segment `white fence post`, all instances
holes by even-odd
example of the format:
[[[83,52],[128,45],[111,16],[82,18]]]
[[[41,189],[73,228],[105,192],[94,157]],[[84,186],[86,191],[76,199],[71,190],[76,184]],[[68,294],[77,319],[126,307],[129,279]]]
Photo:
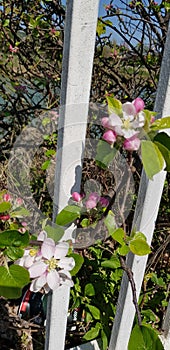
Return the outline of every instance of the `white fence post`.
[[[80,191],[81,175],[81,166],[85,141],[86,128],[88,111],[93,61],[98,13],[99,0],[67,0],[63,61],[61,97],[61,104],[58,131],[57,155],[54,196],[54,220],[57,213],[66,205],[71,194],[71,190]],[[62,286],[49,297],[46,333],[46,339],[45,350],[63,350],[65,345],[65,338],[69,298],[69,288]],[[71,238],[71,231],[68,229],[63,239]]]
[[[138,198],[134,216],[133,227],[142,232],[146,235],[149,244],[151,243],[156,220],[163,189],[166,173],[167,172],[163,171],[156,175],[152,181],[147,179],[144,172],[142,174]],[[131,286],[125,273],[123,277],[120,291],[117,305],[117,309],[109,346],[109,350],[128,350],[128,344],[132,328],[135,314],[135,308],[132,299],[132,295]],[[169,26],[165,48],[162,62],[157,94],[155,105],[155,110],[163,117],[170,115],[170,26]],[[147,262],[147,256],[140,257],[129,254],[127,258],[127,264],[132,269],[136,285],[137,299],[139,296]]]

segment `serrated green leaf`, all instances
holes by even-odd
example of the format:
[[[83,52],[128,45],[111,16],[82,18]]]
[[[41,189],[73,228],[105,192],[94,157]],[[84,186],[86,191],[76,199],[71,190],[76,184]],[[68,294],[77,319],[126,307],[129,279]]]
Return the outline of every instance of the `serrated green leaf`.
[[[107,168],[107,167],[113,160],[117,152],[117,149],[113,147],[113,148],[106,142],[102,140],[101,139],[98,143],[97,148],[96,158],[96,162],[99,166],[103,168]]]
[[[56,225],[54,226],[46,225],[44,228],[44,229],[47,233],[48,238],[52,238],[55,242],[57,242],[61,239],[64,234],[64,229],[60,226]]]
[[[110,236],[111,235],[112,235],[116,229],[116,227],[115,216],[111,210],[110,210],[107,216],[104,221],[105,224],[108,230]]]
[[[10,268],[3,267],[5,266],[0,266],[0,295],[6,298],[18,298],[21,296],[22,292],[22,288],[30,282],[29,273],[26,269],[18,265],[12,265],[8,267]]]
[[[125,243],[125,239],[124,241],[125,237],[125,233],[123,229],[121,228],[119,228],[115,230],[112,234],[113,235],[111,235],[113,239],[122,245],[126,244]]]
[[[96,306],[92,305],[86,305],[89,310],[94,318],[96,319],[100,319],[100,311]]]
[[[141,141],[141,149],[142,161],[146,174],[150,180],[151,179],[152,179],[154,175],[158,173],[163,169],[164,163],[164,159],[158,147],[151,141],[148,141],[145,140]]]
[[[170,118],[168,115],[167,117],[161,118],[154,121],[151,126],[151,129],[156,130],[169,129],[170,127]]]
[[[10,210],[11,206],[11,203],[9,202],[4,202],[0,203],[0,213],[3,213]]]
[[[117,115],[121,117],[122,115],[122,103],[118,100],[113,97],[109,96],[106,96],[106,98],[108,105],[108,110],[109,114],[115,113]]]
[[[73,222],[78,218],[80,217],[81,212],[81,208],[77,206],[73,205],[68,205],[57,215],[56,220],[56,224],[61,225],[59,226],[64,226],[69,224]]]
[[[94,296],[95,294],[95,289],[92,283],[89,283],[85,285],[85,289],[84,292],[85,296]]]
[[[74,276],[78,273],[82,266],[84,262],[84,258],[79,254],[75,253],[71,253],[70,255],[69,253],[69,257],[73,257],[75,261],[75,266],[70,272],[72,276]]]
[[[164,348],[159,338],[157,333],[151,328],[144,325],[140,326],[136,325],[135,326],[132,331],[129,342],[128,346],[128,350],[164,350]]]
[[[131,242],[130,240],[129,247],[132,253],[140,256],[146,255],[150,253],[151,252],[150,248],[148,244],[144,239],[138,238],[137,239],[133,239]]]

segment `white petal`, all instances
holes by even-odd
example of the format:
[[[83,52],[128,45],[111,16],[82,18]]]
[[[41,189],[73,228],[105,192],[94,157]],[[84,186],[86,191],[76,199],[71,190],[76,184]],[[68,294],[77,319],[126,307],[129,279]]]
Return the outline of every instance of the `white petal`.
[[[55,259],[59,259],[65,257],[68,252],[69,246],[70,245],[66,242],[59,242],[56,246],[54,256]]]
[[[31,278],[35,278],[41,276],[46,270],[48,266],[42,261],[38,261],[34,263],[33,264],[29,269],[30,276]]]
[[[38,241],[44,241],[47,237],[47,232],[43,230],[43,231],[40,232],[37,238]]]
[[[126,130],[126,129],[121,130],[123,131],[123,136],[127,139],[131,138],[133,136],[138,134],[139,132],[137,130],[131,129]]]
[[[60,260],[58,263],[58,265],[59,267],[64,269],[65,270],[69,271],[73,269],[75,265],[75,262],[73,258],[71,257],[65,257],[61,259]]]
[[[51,270],[47,275],[47,282],[50,288],[53,290],[59,287],[60,283],[60,278],[58,272],[55,270]]]
[[[135,116],[136,114],[136,110],[133,104],[129,102],[127,102],[123,104],[122,106],[123,112],[126,114],[124,115],[131,116]]]
[[[38,292],[46,283],[47,282],[46,279],[46,274],[44,274],[38,278],[34,279],[31,284],[30,286],[30,290],[34,292]]]
[[[120,117],[113,113],[114,114],[112,114],[109,116],[108,125],[110,128],[117,126],[121,126],[122,125],[122,121]]]
[[[54,256],[55,248],[55,244],[54,240],[50,238],[46,238],[43,243],[41,248],[41,252],[44,258],[48,259],[48,260],[52,258]]]

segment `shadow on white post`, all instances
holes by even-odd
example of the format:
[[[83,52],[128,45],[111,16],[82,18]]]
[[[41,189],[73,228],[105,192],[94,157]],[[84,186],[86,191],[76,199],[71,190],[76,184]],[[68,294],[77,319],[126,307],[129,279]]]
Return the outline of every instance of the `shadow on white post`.
[[[61,104],[58,131],[57,156],[55,179],[54,200],[54,221],[58,212],[66,205],[71,194],[71,190],[74,186],[74,191],[80,191],[81,175],[81,169],[85,140],[89,101],[93,61],[98,13],[99,0],[67,0],[63,61],[62,73]],[[45,350],[63,350],[65,345],[65,339],[67,318],[69,299],[69,287],[62,286],[49,297],[48,303],[48,307]],[[72,231],[68,229],[63,239],[70,239]],[[77,168],[77,174],[74,173]],[[76,176],[76,184],[75,181],[75,174]]]

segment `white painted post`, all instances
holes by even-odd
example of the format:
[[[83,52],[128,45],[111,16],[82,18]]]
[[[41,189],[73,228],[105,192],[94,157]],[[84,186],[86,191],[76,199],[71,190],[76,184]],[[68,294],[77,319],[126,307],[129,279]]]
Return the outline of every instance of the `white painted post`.
[[[142,174],[137,204],[133,223],[133,227],[142,232],[146,235],[149,244],[151,243],[156,220],[163,189],[166,173],[165,171],[162,171],[156,175],[152,181],[147,179],[145,173]],[[125,273],[123,277],[120,291],[117,305],[117,309],[109,346],[109,350],[128,350],[128,344],[132,328],[135,314],[135,308],[132,299],[132,295],[131,286]],[[155,111],[159,112],[159,117],[170,116],[170,26],[169,26],[165,48],[162,62],[157,94],[155,105]],[[136,285],[137,299],[139,296],[147,262],[147,256],[139,257],[129,253],[127,260],[128,267],[131,267]]]
[[[80,191],[81,175],[81,165],[83,157],[89,101],[90,90],[93,62],[98,12],[99,0],[67,0],[64,45],[63,62],[61,96],[61,104],[58,131],[57,156],[55,180],[54,201],[54,220],[57,213],[66,205],[71,194],[71,190]],[[45,350],[64,350],[67,318],[69,299],[69,287],[62,286],[49,297],[47,321]],[[71,232],[69,229],[63,239],[71,238]]]

